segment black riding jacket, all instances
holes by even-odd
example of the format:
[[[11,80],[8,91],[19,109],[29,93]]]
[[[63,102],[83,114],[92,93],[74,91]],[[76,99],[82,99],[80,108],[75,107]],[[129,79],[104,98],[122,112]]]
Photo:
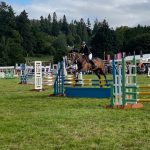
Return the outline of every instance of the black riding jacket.
[[[82,47],[81,46],[80,53],[84,53],[85,55],[89,55],[90,52],[87,46],[85,45],[86,46]]]

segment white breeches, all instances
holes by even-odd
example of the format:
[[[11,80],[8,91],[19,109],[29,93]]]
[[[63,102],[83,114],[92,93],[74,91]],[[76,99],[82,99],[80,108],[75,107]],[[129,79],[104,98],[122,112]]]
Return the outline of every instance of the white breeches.
[[[92,60],[92,54],[91,52],[88,56],[89,60]]]

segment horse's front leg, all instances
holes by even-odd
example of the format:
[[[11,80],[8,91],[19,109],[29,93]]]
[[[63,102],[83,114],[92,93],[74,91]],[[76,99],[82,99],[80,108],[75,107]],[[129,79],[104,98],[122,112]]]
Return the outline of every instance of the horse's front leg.
[[[75,76],[78,80],[79,73],[81,72],[81,68],[78,68],[75,72]]]
[[[79,74],[77,70],[75,73],[75,78],[77,81],[78,77]]]
[[[78,81],[78,78],[79,74],[78,70],[75,70],[73,74],[74,75],[74,79],[75,83],[74,85],[75,87]]]
[[[105,84],[108,85],[108,81],[106,77],[106,75],[102,70],[102,75],[104,76]]]

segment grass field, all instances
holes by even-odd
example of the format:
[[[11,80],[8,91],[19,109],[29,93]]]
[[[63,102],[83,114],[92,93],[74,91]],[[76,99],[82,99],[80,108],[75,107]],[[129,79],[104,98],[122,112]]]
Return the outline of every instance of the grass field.
[[[0,80],[0,150],[51,150],[55,149],[70,150],[76,149],[78,150],[83,149],[112,150],[150,150],[150,103],[144,103],[144,107],[140,109],[124,110],[106,109],[102,106],[109,104],[109,99],[89,99],[58,97],[47,97],[52,91],[48,86],[44,92],[34,92],[29,90],[34,87],[27,85],[19,85],[17,79],[11,79],[7,80]],[[139,83],[150,83],[150,78],[140,75],[138,78]]]

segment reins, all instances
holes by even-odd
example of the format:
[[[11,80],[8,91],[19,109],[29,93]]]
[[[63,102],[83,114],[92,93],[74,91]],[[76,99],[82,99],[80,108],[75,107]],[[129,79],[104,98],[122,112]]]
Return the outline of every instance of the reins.
[[[80,55],[76,53],[75,53],[70,54],[74,57],[74,59],[73,63],[76,63],[77,65],[78,59],[79,61],[82,57],[81,53]]]

